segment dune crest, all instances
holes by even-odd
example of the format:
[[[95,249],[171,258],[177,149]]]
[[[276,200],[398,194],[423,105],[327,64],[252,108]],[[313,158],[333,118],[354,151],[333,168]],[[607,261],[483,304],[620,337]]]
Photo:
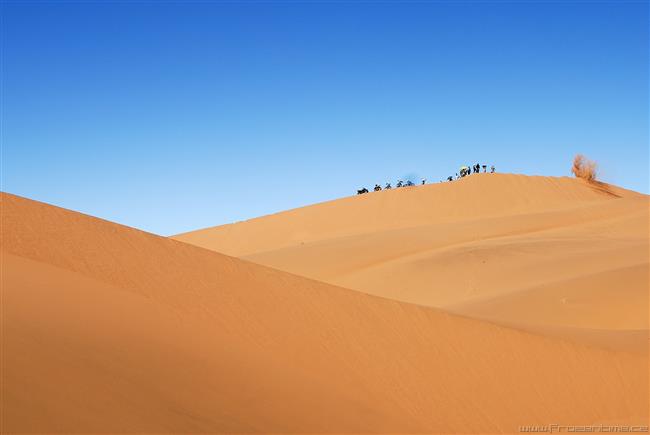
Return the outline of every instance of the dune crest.
[[[239,257],[301,244],[311,243],[340,237],[353,236],[427,225],[453,223],[574,208],[587,204],[601,202],[615,197],[636,198],[648,198],[643,195],[603,183],[597,185],[567,177],[550,177],[507,174],[475,174],[457,181],[373,192],[366,195],[348,197],[273,214],[237,223],[197,230],[173,236],[174,239]]]

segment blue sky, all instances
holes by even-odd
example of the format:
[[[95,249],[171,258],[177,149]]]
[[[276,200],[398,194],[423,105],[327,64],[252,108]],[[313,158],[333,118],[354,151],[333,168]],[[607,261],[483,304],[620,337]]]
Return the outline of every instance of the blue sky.
[[[437,181],[457,171],[458,166],[478,161],[495,165],[500,172],[568,176],[573,155],[579,151],[599,162],[603,180],[646,193],[649,189],[648,120],[648,2],[401,2],[3,2],[2,12],[2,190],[165,235],[240,220],[352,194],[358,188],[413,175]]]

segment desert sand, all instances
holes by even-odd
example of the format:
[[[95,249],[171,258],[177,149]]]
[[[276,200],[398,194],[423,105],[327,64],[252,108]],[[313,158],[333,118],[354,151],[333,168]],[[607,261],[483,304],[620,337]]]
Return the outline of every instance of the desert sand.
[[[179,240],[336,285],[388,298],[433,307],[531,330],[591,337],[610,347],[633,347],[645,353],[648,345],[648,303],[650,201],[648,196],[602,183],[589,183],[575,178],[540,177],[506,174],[478,174],[453,182],[386,191],[324,203],[230,225],[215,227],[174,236]]]
[[[234,224],[167,238],[9,194],[2,194],[2,432],[345,432],[476,433],[517,432],[521,424],[648,424],[648,197],[619,188],[572,179],[485,174],[456,182],[401,189],[351,197]]]

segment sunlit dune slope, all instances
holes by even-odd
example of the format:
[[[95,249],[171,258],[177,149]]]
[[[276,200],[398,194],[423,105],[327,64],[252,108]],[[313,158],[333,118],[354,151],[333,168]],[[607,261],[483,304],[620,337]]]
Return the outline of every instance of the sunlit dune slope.
[[[300,244],[362,234],[370,234],[397,229],[509,215],[525,214],[569,207],[582,203],[597,202],[620,196],[642,197],[638,194],[611,186],[591,186],[581,181],[567,177],[536,177],[508,174],[478,174],[450,183],[441,183],[388,190],[344,198],[265,216],[238,223],[208,228],[177,235],[173,238],[235,256],[243,256]]]
[[[632,331],[648,330],[649,201],[647,196],[601,183],[589,183],[573,178],[537,177],[503,174],[479,174],[454,182],[398,189],[338,200],[238,223],[178,235],[177,239],[215,250],[238,255],[255,262],[345,287],[398,300],[455,310],[460,313],[523,326],[544,326]],[[639,342],[645,349],[648,336]]]
[[[648,419],[647,355],[602,350],[522,332],[420,306],[375,297],[321,283],[66,210],[2,194],[2,431],[71,432],[381,432],[515,432],[521,424],[622,422],[640,425]]]

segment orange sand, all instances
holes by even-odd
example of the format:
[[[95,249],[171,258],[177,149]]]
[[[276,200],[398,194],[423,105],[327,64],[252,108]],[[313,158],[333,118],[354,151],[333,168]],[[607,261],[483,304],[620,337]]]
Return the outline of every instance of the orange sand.
[[[451,183],[436,184],[381,192],[329,202],[234,224],[178,235],[176,239],[333,284],[392,299],[440,308],[529,330],[563,331],[592,336],[597,331],[606,347],[632,344],[635,349],[646,352],[648,344],[649,243],[650,205],[648,196],[600,183],[590,183],[571,178],[538,177],[504,174],[479,174]]]
[[[2,432],[465,432],[516,432],[522,424],[648,424],[647,282],[648,204],[645,196],[605,186],[595,189],[577,180],[485,175],[461,181],[347,198],[237,224],[178,236],[183,240],[349,287],[343,288],[9,194],[2,194]],[[626,346],[603,347],[600,337],[623,334]]]

